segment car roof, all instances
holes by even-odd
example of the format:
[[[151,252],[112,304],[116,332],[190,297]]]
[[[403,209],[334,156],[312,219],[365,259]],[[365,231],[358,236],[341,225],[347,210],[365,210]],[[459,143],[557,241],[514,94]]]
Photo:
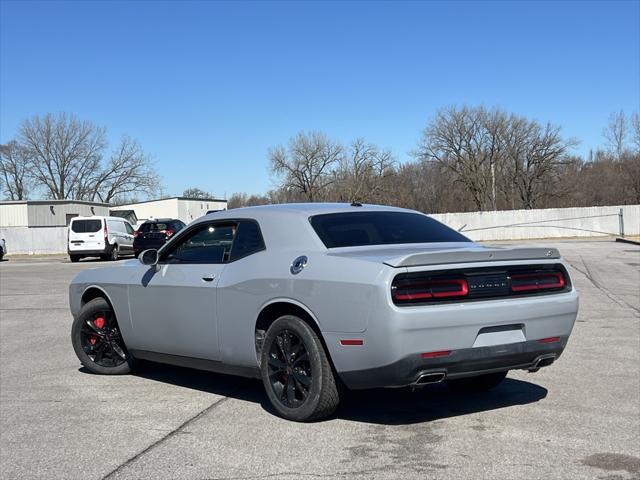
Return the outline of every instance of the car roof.
[[[292,249],[298,251],[326,250],[326,247],[314,231],[308,219],[315,215],[339,213],[374,212],[392,212],[421,213],[415,211],[393,207],[377,205],[366,205],[343,203],[290,203],[248,207],[233,209],[207,214],[194,221],[191,225],[220,220],[233,220],[250,219],[260,222],[260,227],[266,242],[270,243],[271,247],[283,250]],[[295,235],[290,234],[295,231]]]
[[[78,220],[97,220],[104,219],[114,221],[123,221],[129,223],[127,220],[121,217],[111,216],[101,216],[98,215],[94,216],[80,216],[72,217],[71,222]]]
[[[209,213],[204,217],[219,218],[241,217],[245,215],[253,217],[268,216],[271,214],[287,214],[307,217],[321,214],[372,211],[382,211],[405,212],[420,213],[415,211],[400,208],[380,205],[339,203],[290,203],[286,204],[275,204],[247,207]]]
[[[143,222],[144,223],[165,223],[169,222],[180,221],[179,219],[167,218],[156,218],[154,219],[148,219]]]

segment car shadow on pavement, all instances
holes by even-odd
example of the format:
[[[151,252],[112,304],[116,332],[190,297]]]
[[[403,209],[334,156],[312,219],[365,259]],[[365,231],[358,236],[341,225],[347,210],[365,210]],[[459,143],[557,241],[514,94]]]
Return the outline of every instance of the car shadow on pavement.
[[[432,421],[469,414],[534,403],[545,398],[548,390],[531,382],[507,378],[496,388],[487,392],[465,394],[451,391],[443,384],[430,385],[414,391],[408,388],[396,389],[378,389],[346,392],[338,410],[328,421],[334,418],[366,423],[390,425],[406,425]],[[142,361],[140,367],[134,375],[146,379],[260,404],[262,408],[275,416],[275,412],[270,404],[260,380],[239,377]],[[85,368],[80,370],[89,373]]]
[[[537,402],[547,396],[547,389],[530,382],[507,378],[497,387],[487,392],[471,393],[452,392],[445,384],[430,385],[412,392],[410,388],[396,389],[381,389],[349,392],[336,416],[340,418],[368,423],[391,425],[403,425],[434,421],[441,419]]]

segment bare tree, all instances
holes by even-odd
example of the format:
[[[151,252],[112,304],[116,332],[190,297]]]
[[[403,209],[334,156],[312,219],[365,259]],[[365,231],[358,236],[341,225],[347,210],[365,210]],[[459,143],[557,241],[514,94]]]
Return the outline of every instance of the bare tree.
[[[29,158],[27,153],[23,147],[15,140],[11,140],[6,145],[0,145],[0,174],[3,190],[6,196],[11,200],[23,200],[28,198],[29,191],[32,186],[32,180],[29,175]]]
[[[182,195],[189,198],[206,199],[213,198],[214,196],[212,193],[204,191],[200,189],[195,187],[191,187],[184,190]]]
[[[454,174],[456,181],[462,184],[471,195],[478,210],[485,210],[489,207],[495,207],[495,166],[499,162],[501,153],[500,131],[505,118],[504,113],[498,110],[488,111],[482,107],[465,107],[460,108],[452,107],[438,111],[434,119],[424,130],[415,153],[419,160],[436,161]]]
[[[340,157],[338,169],[335,173],[337,180],[334,185],[336,191],[335,198],[340,201],[357,202],[376,202],[385,200],[385,190],[389,182],[389,178],[395,174],[396,161],[392,154],[389,150],[381,150],[375,145],[366,143],[364,139],[360,138],[352,142],[349,149]]]
[[[92,200],[98,199],[105,203],[111,202],[114,198],[137,194],[151,195],[157,191],[160,181],[159,177],[153,167],[152,159],[142,148],[137,141],[125,135],[121,139],[120,143],[114,151],[105,167],[100,170],[98,176],[84,176],[78,181],[79,187],[77,198],[86,198]],[[86,178],[90,181],[90,185],[80,182]]]
[[[570,148],[574,146],[574,142],[564,140],[560,134],[560,127],[548,124],[543,127],[539,123],[511,115],[507,127],[503,130],[505,159],[503,163],[505,175],[504,186],[512,189],[512,200],[519,199],[520,206],[528,209],[537,208],[544,196],[555,195],[555,191],[549,188],[554,182],[556,176],[559,171],[558,167],[566,157]]]
[[[635,153],[640,154],[640,112],[634,112],[631,117],[632,137]]]
[[[43,187],[50,198],[59,199],[76,198],[85,188],[87,182],[100,168],[103,152],[106,146],[105,129],[88,122],[79,120],[73,115],[63,113],[56,115],[48,114],[42,117],[36,116],[24,121],[20,128],[19,141],[25,149],[30,160],[29,170],[38,183]]]
[[[269,151],[270,166],[272,174],[283,178],[282,188],[291,191],[294,195],[299,194],[306,200],[312,202],[320,199],[328,186],[336,180],[332,171],[343,153],[343,149],[341,145],[328,139],[325,135],[319,132],[304,133],[300,132],[289,141],[288,149],[282,146],[275,147]]]
[[[625,150],[629,127],[625,112],[621,110],[619,112],[615,112],[610,115],[608,124],[603,131],[603,135],[606,139],[611,150],[615,153],[616,159],[620,160]]]
[[[227,207],[229,209],[251,206],[262,205],[266,205],[272,203],[268,195],[256,195],[254,194],[250,195],[246,193],[233,193],[228,200]]]

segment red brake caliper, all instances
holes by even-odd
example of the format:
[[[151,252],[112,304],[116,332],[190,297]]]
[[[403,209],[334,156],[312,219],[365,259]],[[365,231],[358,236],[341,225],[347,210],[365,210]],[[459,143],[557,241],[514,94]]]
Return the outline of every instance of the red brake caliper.
[[[97,317],[93,322],[96,327],[100,330],[104,328],[105,323],[105,319],[102,317]],[[97,341],[97,337],[93,336],[91,337],[90,338],[90,343],[94,346]]]

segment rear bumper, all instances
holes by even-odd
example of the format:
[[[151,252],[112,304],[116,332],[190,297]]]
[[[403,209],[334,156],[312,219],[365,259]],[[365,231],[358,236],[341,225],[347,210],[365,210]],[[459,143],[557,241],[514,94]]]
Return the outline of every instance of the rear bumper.
[[[141,252],[148,249],[160,249],[167,242],[163,241],[148,241],[144,240],[146,241],[140,242],[134,241],[133,245],[133,249],[137,252]]]
[[[410,355],[388,365],[370,369],[341,372],[340,376],[343,382],[351,389],[362,389],[384,387],[401,387],[415,384],[422,375],[433,373],[443,373],[445,378],[453,379],[515,369],[536,369],[550,364],[560,356],[569,340],[567,335],[552,343],[542,343],[535,340],[511,344],[453,350],[449,355],[435,358],[424,358],[419,354]]]
[[[83,250],[81,249],[73,250],[67,249],[68,255],[81,256],[95,256],[104,255],[108,253],[108,249],[89,249]]]

